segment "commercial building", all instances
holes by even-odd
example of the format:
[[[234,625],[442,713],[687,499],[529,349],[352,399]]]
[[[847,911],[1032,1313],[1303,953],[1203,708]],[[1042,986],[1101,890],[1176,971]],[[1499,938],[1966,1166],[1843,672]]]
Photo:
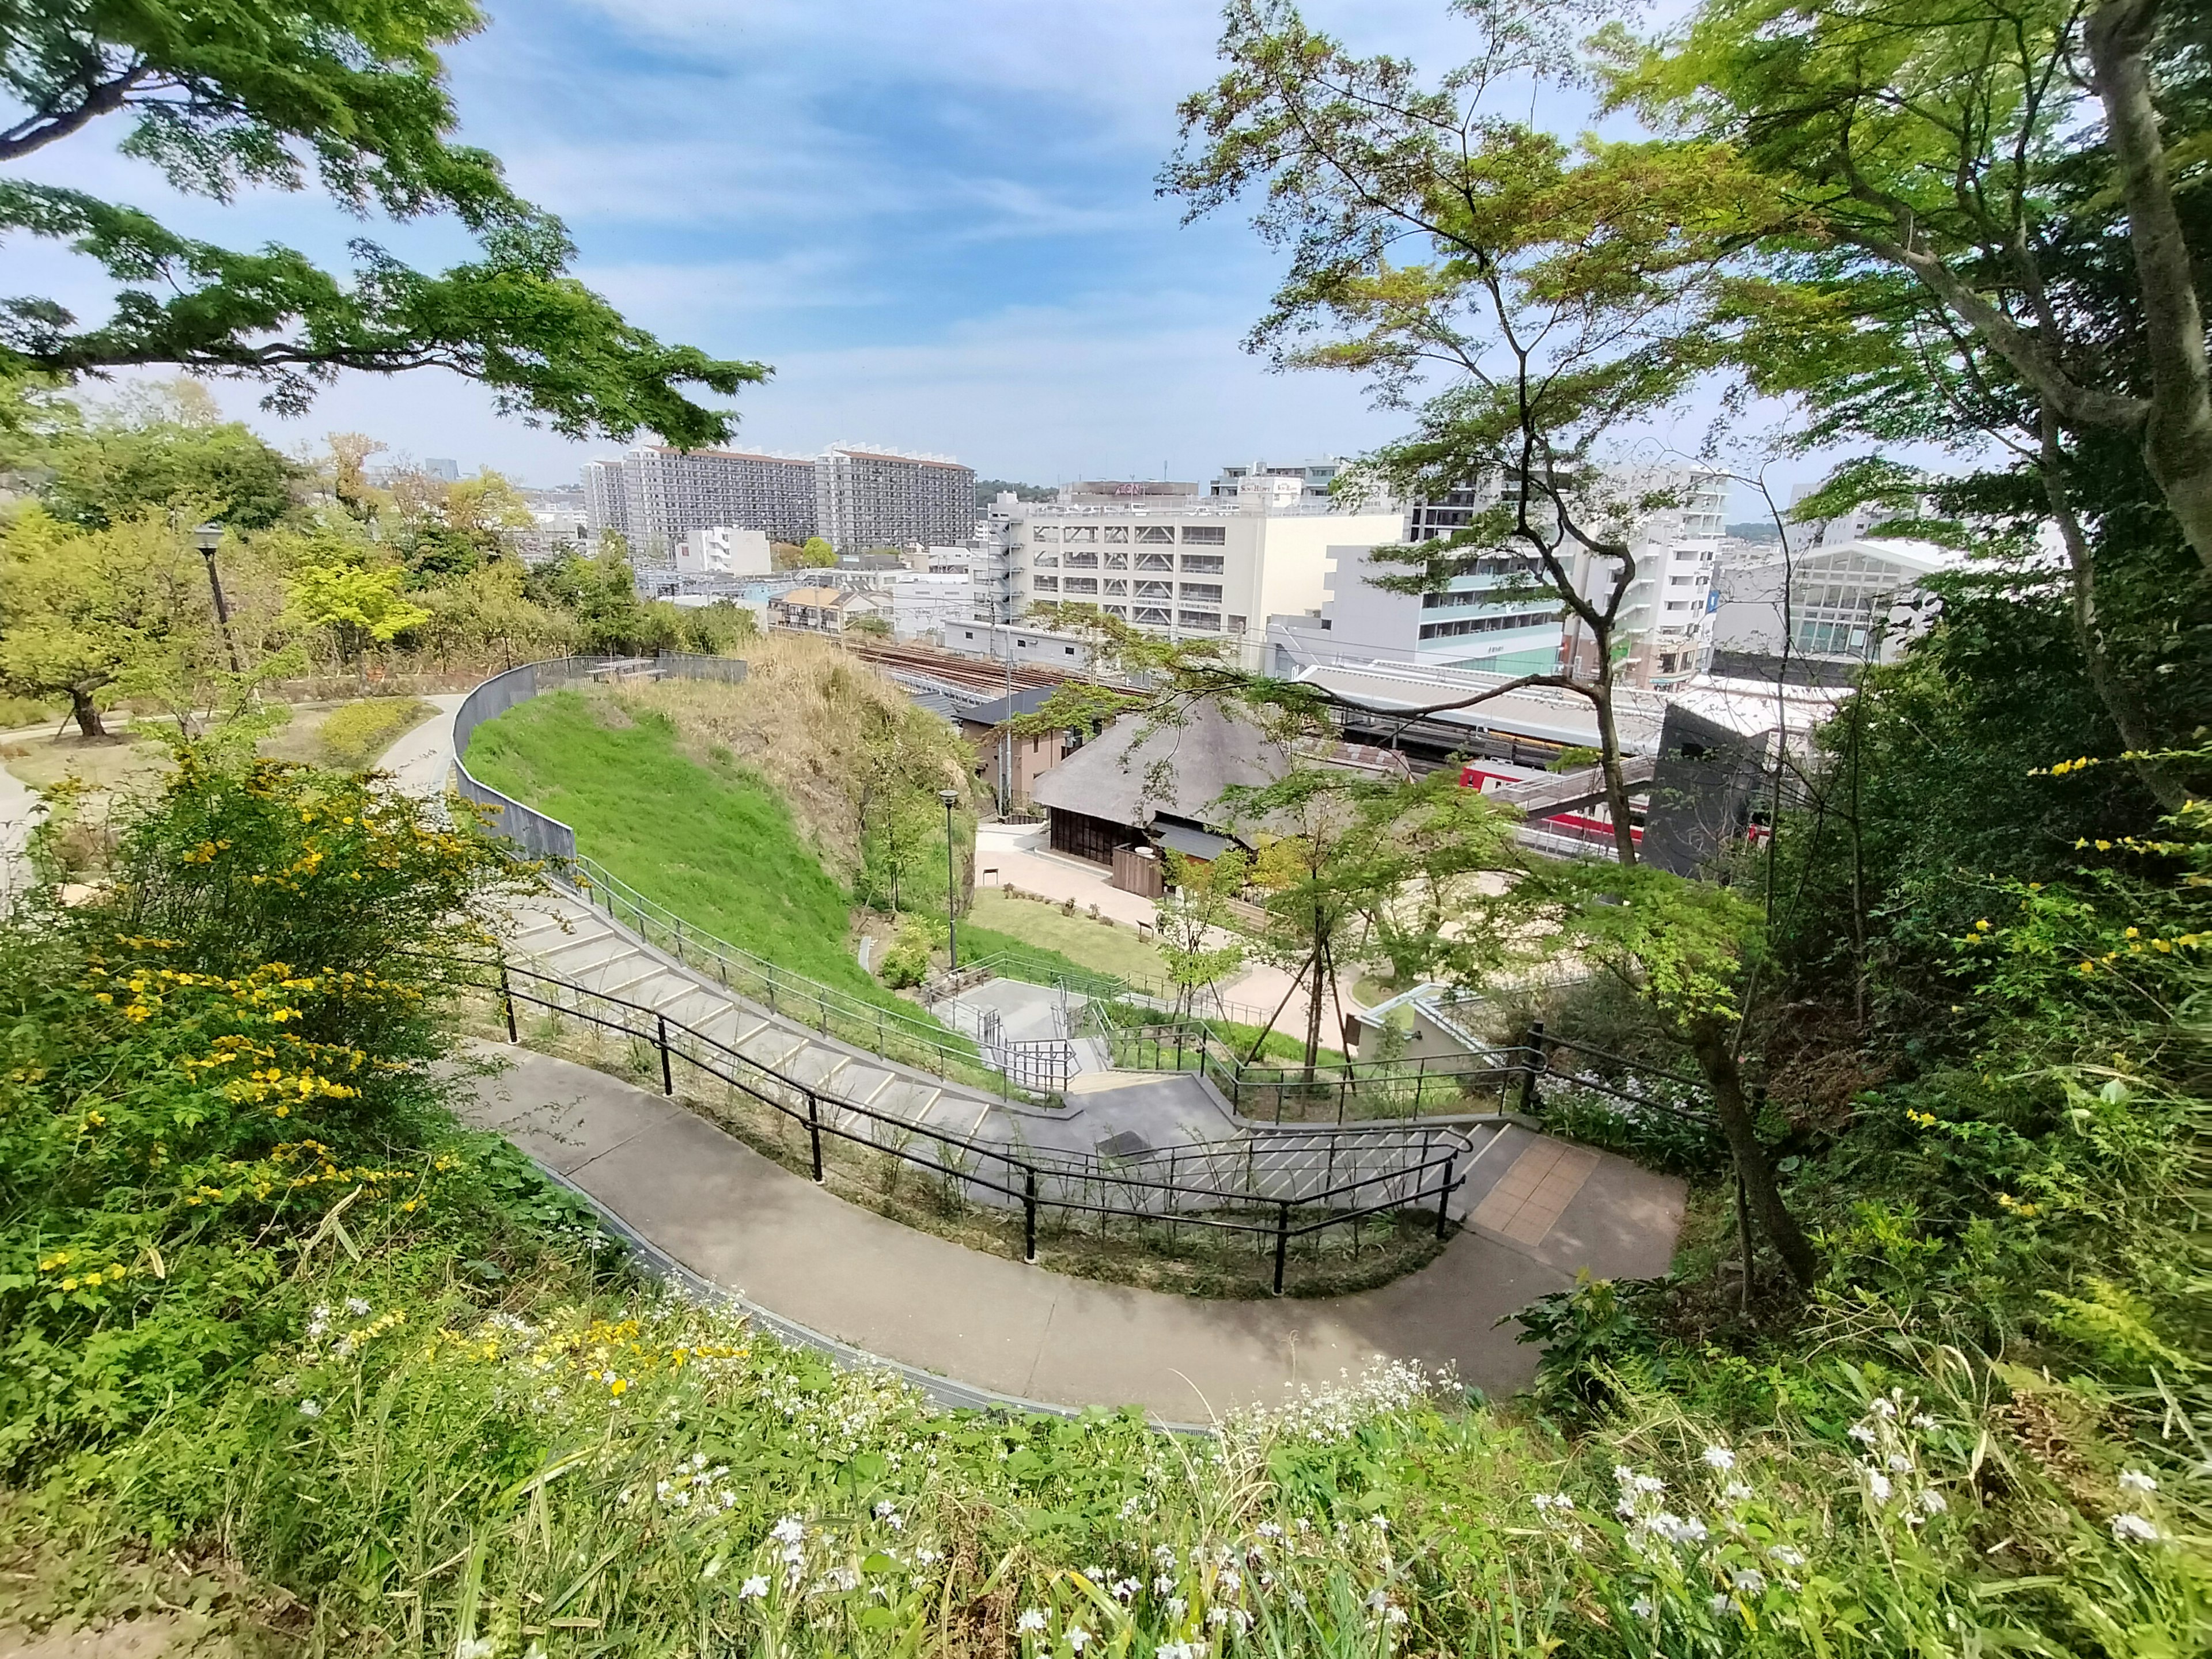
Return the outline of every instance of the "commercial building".
[[[1848,684],[1863,664],[1893,662],[1928,623],[1935,602],[1923,584],[1928,576],[1956,565],[1960,556],[1933,544],[1905,538],[1855,538],[1815,544],[1786,556],[1778,544],[1764,557],[1724,566],[1711,629],[1711,672],[1717,676],[1813,685]]]
[[[1218,501],[1234,501],[1249,496],[1255,478],[1289,482],[1271,484],[1272,490],[1287,490],[1291,499],[1312,505],[1326,506],[1331,500],[1330,485],[1352,464],[1344,457],[1334,457],[1270,465],[1262,460],[1249,465],[1225,465],[1206,488],[1207,498]]]
[[[1614,501],[1631,502],[1659,495],[1672,495],[1677,505],[1633,512],[1607,532],[1627,542],[1633,552],[1634,574],[1615,619],[1616,678],[1620,684],[1666,691],[1687,683],[1704,665],[1717,556],[1722,542],[1729,478],[1711,468],[1684,467],[1607,469],[1606,492]],[[1595,670],[1595,645],[1588,628],[1570,613],[1564,620],[1562,660],[1586,676]],[[1580,592],[1601,600],[1609,594],[1619,562],[1583,551],[1575,570]]]
[[[953,544],[969,538],[975,524],[975,471],[947,458],[842,445],[831,447],[814,461],[817,531],[842,554],[913,544]]]
[[[717,526],[684,532],[675,544],[674,568],[681,574],[734,576],[766,575],[774,568],[769,538],[763,530],[731,526]]]
[[[1237,500],[1169,498],[1156,505],[1140,499],[1124,505],[1085,507],[1058,502],[1002,505],[1007,605],[1017,617],[1043,605],[1084,605],[1167,638],[1220,640],[1232,658],[1256,667],[1267,617],[1278,613],[1318,613],[1327,596],[1326,580],[1333,562],[1401,538],[1405,520],[1398,511],[1337,514],[1314,502],[1281,503],[1265,476],[1244,478],[1245,494]]]

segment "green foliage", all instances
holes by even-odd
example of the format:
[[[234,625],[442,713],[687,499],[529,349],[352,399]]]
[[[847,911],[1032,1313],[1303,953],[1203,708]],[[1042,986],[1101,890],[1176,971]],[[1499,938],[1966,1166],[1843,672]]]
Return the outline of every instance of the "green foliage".
[[[416,698],[372,698],[343,705],[326,715],[317,735],[331,765],[344,770],[356,770],[370,765],[399,735],[418,725],[435,712],[432,705]]]
[[[185,382],[198,396],[179,395],[173,410],[155,409],[94,422],[50,441],[41,459],[52,473],[46,496],[56,514],[91,528],[180,507],[198,519],[210,517],[241,529],[266,528],[290,512],[300,468],[238,422],[217,422],[202,403],[207,395],[193,383]]]
[[[919,919],[910,919],[901,925],[896,941],[884,954],[877,971],[884,985],[894,991],[920,985],[929,975],[933,940],[931,929]]]
[[[295,624],[303,629],[328,630],[339,642],[342,659],[359,662],[368,643],[388,644],[400,634],[430,619],[431,612],[400,595],[404,573],[393,567],[375,568],[343,564],[306,565],[295,572],[292,580],[290,613]]]
[[[887,994],[859,965],[848,941],[850,898],[805,842],[784,799],[755,772],[734,763],[703,765],[683,753],[673,722],[654,709],[612,715],[613,725],[580,695],[564,692],[540,696],[479,727],[471,744],[470,769],[491,786],[572,824],[581,852],[703,931],[798,974],[860,996],[883,1000]]]
[[[243,253],[176,234],[145,213],[55,184],[0,181],[0,226],[73,246],[123,287],[112,318],[88,329],[55,300],[12,299],[0,327],[0,366],[71,377],[119,366],[166,363],[253,377],[270,384],[270,405],[296,414],[340,368],[385,372],[441,365],[490,386],[497,406],[577,437],[595,430],[623,439],[644,426],[679,444],[724,440],[731,417],[690,401],[687,386],[729,395],[768,371],[661,342],[631,325],[568,272],[575,252],[559,221],[514,196],[490,154],[448,142],[459,119],[446,93],[440,51],[477,32],[485,20],[466,0],[377,0],[364,7],[334,8],[314,0],[246,11],[156,6],[90,11],[67,0],[38,0],[13,12],[0,51],[0,84],[29,116],[9,131],[0,161],[17,162],[108,116],[125,115],[122,153],[159,167],[174,188],[228,204],[243,189],[303,190],[310,171],[332,199],[357,216],[380,211],[398,222],[450,212],[476,240],[480,256],[434,277],[413,270],[371,242],[355,244],[358,269],[346,283],[280,245]]]

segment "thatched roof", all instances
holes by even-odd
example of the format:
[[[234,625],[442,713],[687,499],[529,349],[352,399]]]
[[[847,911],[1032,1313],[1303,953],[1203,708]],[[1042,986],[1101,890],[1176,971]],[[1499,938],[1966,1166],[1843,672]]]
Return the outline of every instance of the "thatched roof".
[[[1161,814],[1218,829],[1227,827],[1219,797],[1230,787],[1261,787],[1283,777],[1291,768],[1290,755],[1250,725],[1226,717],[1210,704],[1201,704],[1190,711],[1181,725],[1162,725],[1145,737],[1143,719],[1127,715],[1036,780],[1030,793],[1036,805],[1081,813],[1142,830]]]

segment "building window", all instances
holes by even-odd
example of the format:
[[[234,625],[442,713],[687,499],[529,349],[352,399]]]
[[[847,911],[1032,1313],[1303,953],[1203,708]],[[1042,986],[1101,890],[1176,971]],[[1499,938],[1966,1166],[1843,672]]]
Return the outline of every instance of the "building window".
[[[1223,586],[1218,583],[1195,583],[1185,581],[1180,586],[1180,595],[1183,601],[1218,605],[1223,597]]]
[[[1129,526],[1109,526],[1103,527],[1103,541],[1109,544],[1126,544],[1129,540]]]
[[[1125,552],[1109,552],[1103,556],[1104,568],[1110,569],[1127,569],[1129,566],[1129,555]]]
[[[1057,591],[1059,585],[1059,580],[1056,576],[1037,575],[1033,578],[1033,587],[1041,591],[1049,590]]]
[[[1169,626],[1172,620],[1172,612],[1165,608],[1139,605],[1134,608],[1133,621],[1139,625]]]
[[[1093,578],[1069,576],[1064,582],[1063,592],[1072,594],[1076,593],[1096,594],[1098,590],[1098,581]]]
[[[1173,527],[1162,526],[1139,526],[1136,527],[1135,540],[1139,544],[1171,544],[1175,538]]]
[[[1244,616],[1231,615],[1225,618],[1225,631],[1231,634],[1241,635],[1247,629],[1247,619]],[[1325,619],[1322,624],[1326,629],[1328,624]]]
[[[1097,568],[1099,555],[1093,551],[1069,551],[1064,556],[1064,562],[1068,568]]]
[[[1221,526],[1187,526],[1182,527],[1182,540],[1186,544],[1216,546],[1225,546],[1225,527]]]
[[[1179,613],[1179,624],[1183,628],[1205,631],[1219,631],[1221,620],[1218,612],[1183,611]]]
[[[1166,581],[1139,580],[1135,584],[1135,593],[1137,598],[1165,600],[1172,598],[1171,585]]]
[[[1141,553],[1136,556],[1136,568],[1139,570],[1170,571],[1174,568],[1172,556],[1153,553]]]
[[[1224,572],[1224,560],[1223,556],[1184,554],[1181,560],[1181,568],[1185,573],[1219,574]]]
[[[1106,605],[1099,608],[1105,613],[1127,621],[1128,615],[1128,608],[1125,605]]]
[[[1456,637],[1472,634],[1543,625],[1554,620],[1551,613],[1541,612],[1480,617],[1423,624],[1419,628],[1419,637],[1423,640]]]
[[[1094,526],[1069,526],[1063,528],[1061,539],[1065,543],[1080,543],[1097,544],[1098,538],[1097,528]]]
[[[1057,541],[1059,538],[1058,526],[1040,525],[1033,526],[1032,539],[1036,542]]]
[[[1104,580],[1103,592],[1109,596],[1127,596],[1128,592],[1128,584],[1127,579],[1119,579],[1109,578]]]

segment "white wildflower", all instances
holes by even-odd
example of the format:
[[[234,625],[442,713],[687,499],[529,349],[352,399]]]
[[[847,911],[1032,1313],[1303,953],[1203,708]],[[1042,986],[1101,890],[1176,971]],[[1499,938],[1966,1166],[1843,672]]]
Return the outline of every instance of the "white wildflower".
[[[2112,1516],[2110,1524],[2115,1541],[2130,1541],[2150,1542],[2158,1540],[2162,1535],[2156,1526],[2146,1517],[2133,1512],[2122,1512]]]
[[[1948,1509],[1948,1501],[1941,1492],[1932,1488],[1923,1488],[1919,1493],[1917,1500],[1921,1509],[1929,1515],[1943,1514]]]
[[[1042,1632],[1047,1627],[1048,1619],[1043,1611],[1035,1608],[1023,1610],[1017,1620],[1017,1630],[1018,1633],[1031,1634]]]
[[[1166,1595],[1176,1588],[1177,1581],[1171,1574],[1160,1574],[1156,1577],[1153,1582],[1152,1588],[1155,1594]]]
[[[1911,1467],[1910,1459],[1900,1453],[1891,1453],[1886,1461],[1888,1469],[1894,1473],[1902,1473],[1909,1470]]]
[[[1207,1626],[1218,1628],[1227,1624],[1229,1617],[1228,1609],[1218,1606],[1209,1609],[1206,1617]]]
[[[2123,1472],[2118,1478],[2118,1485],[2125,1491],[2144,1493],[2154,1492],[2157,1489],[2157,1482],[2152,1475],[2143,1471],[2130,1469]]]
[[[1170,1546],[1162,1544],[1155,1547],[1152,1553],[1155,1561],[1163,1568],[1170,1569],[1176,1565],[1177,1559],[1176,1553]]]
[[[1931,1414],[1923,1412],[1915,1414],[1911,1419],[1911,1426],[1923,1432],[1933,1431],[1937,1425],[1936,1420]]]
[[[1893,1493],[1893,1485],[1887,1475],[1877,1470],[1866,1471],[1869,1492],[1877,1504],[1887,1504]]]
[[[1723,1489],[1723,1496],[1729,1501],[1737,1503],[1747,1501],[1754,1496],[1753,1489],[1747,1483],[1738,1480],[1729,1482]]]
[[[297,1407],[299,1413],[312,1419],[321,1417],[325,1409],[319,1399],[310,1396],[301,1401]]]
[[[1180,1596],[1168,1598],[1164,1605],[1170,1618],[1179,1621],[1188,1610],[1188,1604],[1187,1599]]]
[[[1716,1593],[1710,1599],[1711,1610],[1717,1614],[1726,1615],[1732,1610],[1734,1604],[1732,1597],[1725,1593]]]
[[[1645,1474],[1637,1474],[1631,1483],[1638,1492],[1656,1495],[1665,1491],[1664,1482],[1659,1477]]]
[[[1073,1653],[1079,1655],[1091,1639],[1091,1633],[1079,1626],[1072,1626],[1065,1632],[1065,1638]]]
[[[1756,1595],[1763,1592],[1766,1586],[1766,1576],[1758,1568],[1745,1568],[1737,1570],[1732,1574],[1732,1582],[1734,1588],[1747,1595]]]
[[[1125,1602],[1128,1601],[1141,1588],[1139,1582],[1133,1577],[1123,1577],[1112,1584],[1110,1592],[1116,1600]]]
[[[776,1540],[787,1546],[799,1543],[804,1538],[805,1529],[803,1525],[796,1517],[786,1516],[778,1521],[770,1529],[769,1536]]]
[[[1863,1444],[1871,1445],[1875,1438],[1874,1431],[1863,1424],[1858,1424],[1851,1426],[1847,1431],[1848,1437]]]
[[[1801,1568],[1805,1565],[1808,1559],[1804,1552],[1792,1546],[1784,1544],[1771,1547],[1768,1552],[1769,1557],[1779,1565],[1790,1568]]]
[[[769,1583],[766,1577],[760,1576],[746,1577],[738,1592],[739,1600],[763,1598],[768,1594]]]
[[[1655,1617],[1656,1610],[1655,1603],[1649,1595],[1639,1595],[1630,1603],[1630,1610],[1639,1619],[1649,1620]]]
[[[1703,1462],[1716,1471],[1727,1472],[1734,1468],[1736,1461],[1735,1452],[1725,1447],[1716,1444],[1705,1447],[1702,1454]]]

